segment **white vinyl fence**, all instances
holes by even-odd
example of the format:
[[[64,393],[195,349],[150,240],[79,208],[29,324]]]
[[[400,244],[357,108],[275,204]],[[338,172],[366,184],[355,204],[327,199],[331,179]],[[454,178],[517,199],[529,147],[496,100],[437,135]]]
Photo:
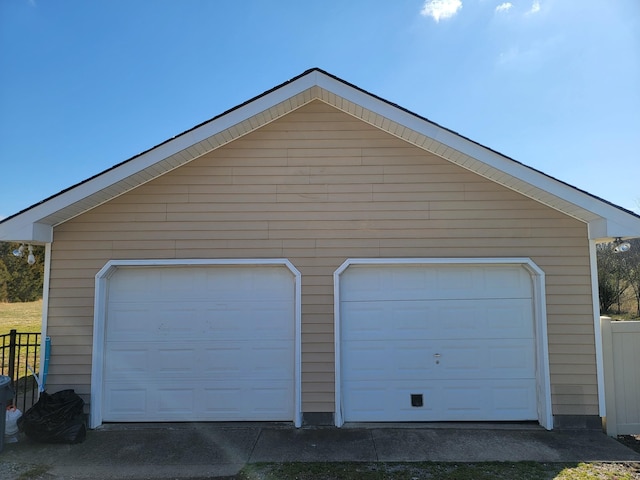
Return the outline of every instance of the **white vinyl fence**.
[[[640,321],[613,321],[607,317],[601,317],[601,327],[602,331],[605,389],[606,413],[606,433],[611,436],[640,434]]]

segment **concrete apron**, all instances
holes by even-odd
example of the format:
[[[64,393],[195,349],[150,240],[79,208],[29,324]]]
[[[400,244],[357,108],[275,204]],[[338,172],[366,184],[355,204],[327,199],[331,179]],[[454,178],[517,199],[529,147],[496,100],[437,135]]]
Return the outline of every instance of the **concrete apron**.
[[[275,424],[256,424],[181,423],[177,424],[109,424],[88,432],[86,440],[78,445],[37,444],[21,436],[19,443],[7,444],[0,456],[0,461],[23,465],[48,465],[48,473],[60,478],[178,478],[234,475],[247,464],[259,462],[473,462],[496,461],[577,462],[605,461],[609,462],[640,461],[640,455],[599,431],[581,430],[547,431],[538,426],[516,425],[385,425],[348,425],[340,429],[332,427],[295,428],[289,425]]]

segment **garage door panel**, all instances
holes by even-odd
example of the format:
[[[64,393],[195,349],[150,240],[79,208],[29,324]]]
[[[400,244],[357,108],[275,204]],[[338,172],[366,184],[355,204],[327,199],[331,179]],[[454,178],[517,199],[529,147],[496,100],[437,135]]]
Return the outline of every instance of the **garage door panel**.
[[[254,357],[255,362],[252,366],[251,375],[262,375],[274,379],[291,379],[294,373],[291,363],[291,352],[289,346],[283,346],[273,345],[272,347],[268,346],[253,347],[250,354]]]
[[[117,302],[154,300],[158,298],[155,293],[160,291],[164,293],[161,299],[182,300],[198,300],[202,298],[202,292],[206,292],[207,298],[212,301],[241,301],[247,299],[246,291],[252,292],[254,298],[270,298],[274,300],[288,300],[294,295],[290,292],[281,288],[284,284],[292,286],[294,281],[290,272],[285,268],[277,266],[273,267],[229,266],[180,266],[178,267],[159,267],[143,268],[139,267],[119,268],[111,277],[109,288],[110,299]]]
[[[114,415],[120,418],[135,416],[139,418],[147,412],[147,390],[143,388],[127,386],[120,389],[117,385],[112,385],[107,391],[105,400],[111,405],[111,410]]]
[[[272,382],[258,381],[251,385],[238,381],[215,387],[209,387],[201,385],[190,387],[184,382],[178,385],[168,382],[152,387],[146,388],[125,384],[117,386],[108,385],[108,400],[113,406],[110,412],[110,421],[139,421],[143,415],[145,421],[166,421],[170,418],[174,421],[205,421],[213,419],[236,420],[246,420],[246,418],[259,418],[265,421],[283,421],[290,420],[293,407],[293,398],[287,394],[288,382]]]
[[[391,421],[395,422],[414,421],[508,421],[537,420],[537,411],[535,401],[535,383],[530,380],[489,385],[482,381],[470,381],[464,384],[454,381],[441,381],[434,383],[412,384],[398,380],[388,382],[382,387],[378,381],[360,382],[348,385],[343,398],[344,411],[349,413],[348,421],[361,422]],[[412,406],[412,396],[421,396],[423,406]]]
[[[163,344],[135,343],[123,348],[122,346],[108,347],[106,351],[109,358],[110,371],[104,373],[107,381],[115,381],[122,378],[129,378],[134,374],[139,375],[143,373],[147,379],[174,378],[182,380],[201,377],[205,375],[210,379],[220,379],[231,375],[248,379],[263,375],[273,379],[291,379],[293,371],[290,346],[285,342],[267,342],[263,345],[255,346],[248,342],[222,343],[215,346],[208,344],[196,344],[188,348],[175,348]],[[248,359],[242,363],[237,362],[239,357]]]
[[[110,280],[105,329],[103,388],[103,419],[107,421],[290,420],[294,417],[295,337],[295,283],[291,272],[283,266],[254,267],[249,266],[119,268]]]
[[[150,344],[142,342],[132,342],[126,345],[114,344],[107,344],[105,351],[105,355],[108,360],[108,368],[105,372],[104,377],[107,382],[131,377],[134,373],[138,375],[144,375],[147,379],[169,375],[179,378],[190,373],[197,364],[197,353],[193,347],[187,348],[174,348],[163,343]]]
[[[498,344],[498,342],[494,342],[488,351],[489,357],[487,361],[488,369],[503,378],[530,378],[535,376],[535,348],[530,341],[519,339],[512,339],[509,344]]]
[[[486,322],[487,335],[496,338],[504,337],[507,338],[531,338],[534,333],[533,326],[533,317],[532,302],[530,298],[525,298],[521,299],[503,299],[498,302],[494,301],[485,304],[487,324]]]
[[[472,345],[459,345],[458,340],[437,341],[408,340],[391,342],[368,341],[343,343],[342,368],[346,379],[353,375],[360,379],[420,377],[426,379],[467,378],[471,376],[478,378],[530,378],[535,376],[534,362],[535,354],[531,341],[511,338],[506,346],[504,339],[496,340],[484,340],[480,339]]]
[[[383,386],[378,382],[373,381],[371,382],[361,382],[350,384],[345,384],[345,389],[342,401],[344,410],[350,413],[348,420],[354,422],[392,421],[386,419],[388,406],[391,402],[390,396],[398,392],[395,389],[390,391],[387,387]]]
[[[293,400],[291,396],[283,395],[284,385],[280,382],[267,382],[254,386],[248,393],[251,402],[250,403],[254,411],[262,416],[264,414],[265,418],[276,420],[288,419],[284,415],[293,408]]]
[[[139,349],[134,346],[120,347],[107,346],[105,350],[105,357],[109,358],[109,369],[105,373],[113,378],[117,378],[121,376],[129,376],[133,374],[141,374],[141,372],[145,372],[150,364],[148,360],[148,351],[145,349]]]
[[[343,337],[346,341],[357,340],[375,340],[386,341],[390,339],[387,335],[392,335],[398,338],[402,338],[406,335],[413,335],[418,334],[422,337],[431,337],[435,332],[438,325],[432,325],[436,318],[434,309],[424,302],[390,302],[373,301],[369,302],[346,302],[342,304],[342,315],[348,318],[350,323],[349,328],[343,331]],[[389,332],[387,327],[391,321],[395,327],[394,332]]]
[[[293,280],[290,272],[283,268],[273,268],[268,271],[264,270],[259,276],[255,276],[255,269],[247,268],[242,271],[237,267],[218,267],[215,272],[209,269],[205,270],[206,278],[203,282],[206,286],[207,293],[213,300],[230,301],[256,301],[256,299],[270,299],[276,301],[291,301],[293,296],[292,291],[282,290],[282,285],[293,285]],[[246,292],[252,292],[252,297],[247,297]]]
[[[218,388],[205,388],[203,397],[205,401],[202,406],[202,414],[205,416],[209,415],[222,416],[232,420],[239,420],[248,413],[254,417],[259,417],[265,420],[285,420],[290,419],[290,412],[293,407],[293,401],[291,396],[283,394],[287,386],[282,382],[257,382],[253,385],[239,384],[231,384],[227,386]]]
[[[345,341],[358,340],[375,340],[386,341],[407,338],[441,339],[460,338],[531,338],[533,334],[531,306],[531,299],[501,299],[498,306],[495,299],[485,300],[470,299],[466,300],[449,300],[427,301],[423,300],[405,301],[396,301],[346,302],[342,303],[341,315],[349,319],[349,328],[342,331]],[[393,324],[393,330],[387,327]]]
[[[453,381],[445,381],[441,386],[441,391],[444,407],[447,414],[455,420],[498,420],[502,421],[515,420],[537,420],[537,410],[535,398],[535,381],[531,379],[494,380],[489,384],[481,380],[471,380],[462,385]]]
[[[106,334],[115,339],[120,338],[126,339],[136,335],[143,335],[151,329],[155,328],[157,322],[157,318],[148,316],[149,306],[144,304],[132,305],[124,305],[110,304],[108,310],[107,314],[109,321],[109,330]]]
[[[487,265],[481,266],[469,265],[471,266],[441,266],[434,269],[437,277],[437,298],[454,299],[482,298],[487,299],[501,299],[531,297],[531,287],[530,278],[526,271],[519,267],[499,266],[491,266]],[[504,281],[508,276],[509,282]]]
[[[388,347],[380,342],[364,342],[356,344],[349,344],[347,341],[344,345],[342,356],[342,366],[344,371],[354,372],[354,376],[360,379],[378,378],[382,375],[387,374],[394,370],[389,366],[389,351]]]
[[[285,339],[291,342],[294,337],[294,330],[291,321],[291,310],[287,304],[271,305],[267,303],[262,307],[258,304],[247,306],[220,311],[209,310],[205,312],[206,324],[200,333],[217,340],[240,341],[248,337],[245,324],[247,319],[251,319],[252,327],[252,337],[259,337],[265,340],[280,339]]]
[[[185,306],[178,308],[168,302],[158,302],[122,303],[110,303],[108,312],[109,328],[107,335],[109,341],[130,341],[138,339],[145,340],[151,333],[155,337],[166,337],[166,339],[174,339],[178,336],[189,336],[195,331],[202,330],[203,326],[201,322],[199,313],[196,309]]]
[[[158,375],[183,375],[191,373],[197,364],[197,352],[192,348],[170,348],[158,348],[154,353],[156,354],[152,361],[156,370]]]
[[[467,378],[471,376],[484,379],[501,378],[531,378],[535,376],[534,357],[535,352],[530,340],[516,339],[508,339],[490,340],[480,339],[473,342],[466,341],[462,346],[456,341],[439,341],[440,347],[437,352],[441,356],[436,358],[440,363],[435,367],[439,378]]]
[[[532,332],[530,309],[531,305],[530,299],[468,299],[452,301],[435,301],[435,313],[442,325],[437,335],[441,338],[531,338]]]
[[[427,378],[433,378],[437,376],[433,359],[434,349],[422,341],[410,341],[398,342],[394,345],[383,342],[377,342],[365,341],[361,342],[344,342],[342,365],[343,371],[349,373],[344,376],[348,379],[352,371],[354,376],[360,379],[391,378],[413,378],[417,375]]]
[[[263,345],[256,346],[250,343],[240,342],[233,344],[227,344],[216,347],[207,346],[199,366],[208,376],[212,375],[227,376],[227,372],[233,372],[233,376],[249,379],[264,376],[273,380],[292,378],[293,370],[290,345],[284,341],[270,342],[265,341]],[[247,359],[242,363],[238,363],[238,357]]]
[[[170,413],[175,414],[182,414],[186,411],[193,411],[193,407],[195,403],[195,399],[196,393],[194,388],[181,388],[177,386],[170,387],[158,388],[155,393],[157,396],[157,412],[166,414]]]
[[[411,300],[417,297],[429,300],[481,298],[522,298],[531,296],[531,286],[529,274],[520,267],[500,266],[430,266],[427,270],[421,266],[391,265],[383,266],[364,266],[360,265],[356,268],[350,267],[341,276],[342,282],[349,282],[350,288],[343,292],[342,301],[398,300]],[[511,279],[507,284],[503,281],[507,276]]]
[[[537,418],[537,406],[535,400],[534,402],[536,389],[535,382],[528,380],[519,384],[513,383],[501,386],[495,386],[491,391],[491,400],[496,407],[506,415],[510,415],[514,419],[521,418],[533,420]]]
[[[109,322],[108,341],[122,342],[148,339],[151,333],[155,338],[162,338],[168,341],[177,341],[181,339],[191,339],[205,334],[208,338],[225,339],[246,339],[246,319],[250,317],[254,331],[264,338],[286,338],[293,341],[294,329],[291,323],[291,307],[289,302],[267,302],[262,304],[249,302],[241,305],[228,303],[215,303],[201,302],[195,306],[176,308],[168,302],[149,302],[130,306],[130,304],[111,304],[109,311]]]

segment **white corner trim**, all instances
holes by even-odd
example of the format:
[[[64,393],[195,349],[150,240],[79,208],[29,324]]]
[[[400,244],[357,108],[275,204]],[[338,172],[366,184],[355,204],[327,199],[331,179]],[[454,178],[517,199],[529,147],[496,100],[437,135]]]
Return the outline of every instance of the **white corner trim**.
[[[288,269],[294,277],[294,317],[295,344],[294,373],[294,416],[292,420],[295,426],[299,428],[302,424],[301,337],[301,274],[289,260],[283,259],[147,259],[138,260],[109,260],[95,276],[95,286],[92,361],[91,392],[89,427],[93,429],[99,427],[102,423],[102,400],[104,349],[106,310],[108,295],[108,280],[120,267],[197,266],[248,266],[252,265],[269,266],[282,266]]]
[[[45,246],[44,271],[43,290],[43,297],[41,317],[40,354],[40,379],[43,383],[46,380],[43,375],[44,372],[46,348],[45,348],[47,336],[48,320],[49,289],[50,283],[51,261],[51,243],[46,243]],[[43,384],[43,388],[47,386]]]
[[[523,257],[516,258],[361,258],[347,259],[334,273],[334,301],[335,375],[335,407],[334,422],[337,427],[341,427],[344,423],[341,386],[341,357],[340,280],[341,274],[352,265],[519,265],[526,269],[531,276],[533,288],[534,308],[534,319],[536,331],[536,342],[537,356],[536,375],[538,416],[539,424],[550,431],[553,427],[549,365],[545,283],[545,272],[529,258]]]
[[[600,316],[597,262],[596,240],[589,240],[590,268],[593,316],[596,360],[599,417],[606,417],[606,397],[603,350],[603,340]]]
[[[334,309],[334,399],[334,423],[336,427],[342,427],[344,423],[341,386],[342,382],[341,375],[341,338],[340,305],[341,301],[340,290],[340,276],[350,264],[348,259],[333,273]]]

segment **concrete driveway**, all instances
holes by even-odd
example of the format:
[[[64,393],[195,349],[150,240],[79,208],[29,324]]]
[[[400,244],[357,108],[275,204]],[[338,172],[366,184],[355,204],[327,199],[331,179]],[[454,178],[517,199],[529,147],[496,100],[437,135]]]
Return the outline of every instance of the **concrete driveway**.
[[[12,479],[36,465],[48,466],[46,479],[196,478],[234,475],[247,464],[259,462],[321,462],[342,461],[365,462],[417,462],[431,461],[454,462],[512,461],[563,462],[604,461],[640,461],[640,455],[599,431],[546,431],[537,426],[517,425],[431,425],[400,425],[334,428],[330,427],[296,429],[289,425],[196,423],[192,424],[109,424],[88,433],[85,442],[75,445],[38,444],[22,437],[18,443],[5,445],[0,457],[0,478]]]

